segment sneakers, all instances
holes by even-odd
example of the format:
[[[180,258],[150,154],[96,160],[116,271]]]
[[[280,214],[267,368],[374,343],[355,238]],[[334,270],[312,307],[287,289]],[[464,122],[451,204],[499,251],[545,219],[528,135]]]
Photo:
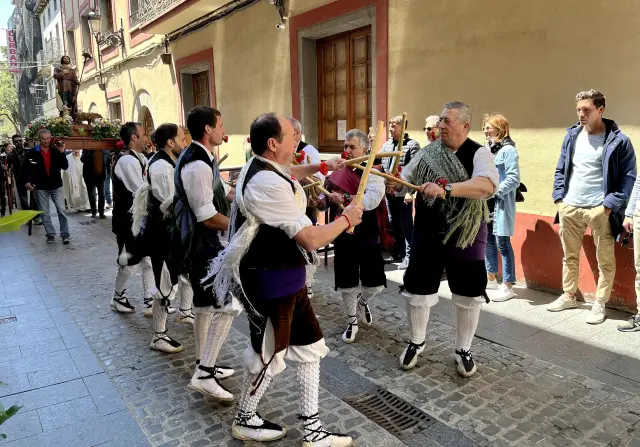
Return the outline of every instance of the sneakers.
[[[457,371],[460,376],[466,378],[470,377],[474,375],[477,369],[475,363],[471,354],[468,350],[457,349],[455,352],[455,359],[457,366]]]
[[[251,441],[264,442],[277,440],[283,438],[287,432],[285,428],[281,426],[263,419],[257,412],[251,413],[247,413],[239,411],[232,424],[232,438],[244,441]]]
[[[153,312],[152,308],[153,304],[153,298],[144,298],[144,305],[145,307],[143,311],[143,315],[146,317],[151,317],[153,316]]]
[[[516,295],[512,288],[507,287],[505,284],[501,284],[498,288],[497,294],[491,297],[491,301],[498,302],[502,302],[507,301],[512,298],[516,296]]]
[[[624,332],[633,332],[640,331],[640,315],[637,314],[630,317],[626,322],[620,323],[617,327],[618,330]]]
[[[577,304],[575,296],[571,296],[566,294],[563,294],[558,298],[547,306],[547,310],[552,312],[556,312],[577,307]]]
[[[408,268],[409,262],[409,258],[405,257],[402,262],[398,265],[398,270],[405,270]]]
[[[64,236],[63,235],[62,240],[63,245],[68,245],[71,241],[71,240],[70,236]]]
[[[598,301],[595,301],[592,306],[591,310],[586,317],[585,321],[589,324],[599,324],[603,323],[606,317],[606,312],[604,304]]]
[[[46,243],[48,244],[55,243],[55,236],[47,236],[46,239]]]
[[[499,286],[497,279],[493,279],[495,280],[488,280],[486,288],[486,290],[496,290],[500,287]]]
[[[426,340],[419,344],[414,343],[410,341],[408,345],[403,352],[399,358],[401,367],[406,370],[410,370],[416,365],[419,355],[425,350],[426,346]]]
[[[135,308],[129,303],[128,299],[125,295],[126,289],[125,289],[119,294],[114,292],[114,297],[112,298],[111,305],[112,309],[120,313],[135,313]]]
[[[189,324],[194,325],[195,317],[191,309],[184,310],[180,309],[178,316],[176,318],[176,322],[182,324]]]
[[[342,335],[342,340],[346,343],[354,343],[355,339],[358,332],[358,321],[356,315],[348,316],[351,321],[348,325],[347,329],[346,329]]]
[[[154,333],[149,349],[171,354],[179,352],[183,349],[181,344],[167,335],[166,336],[166,331],[161,333]]]
[[[304,421],[304,426],[303,447],[347,447],[353,444],[352,438],[346,435],[328,432],[322,425],[319,419],[318,413],[307,417],[299,415],[298,419]]]
[[[223,402],[231,402],[234,398],[233,394],[220,384],[215,375],[216,368],[211,368],[199,365],[196,370],[188,386],[189,389],[199,392],[216,400]]]
[[[358,302],[360,313],[361,316],[363,321],[367,326],[371,326],[373,322],[372,314],[369,307],[368,303],[362,299],[362,293],[358,294]]]

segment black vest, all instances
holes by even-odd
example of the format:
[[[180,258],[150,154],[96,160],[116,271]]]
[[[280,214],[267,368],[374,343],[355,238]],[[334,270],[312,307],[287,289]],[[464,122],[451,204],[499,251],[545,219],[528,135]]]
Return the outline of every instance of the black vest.
[[[291,238],[282,230],[265,224],[261,224],[256,236],[252,242],[250,248],[241,261],[240,269],[252,269],[271,270],[290,269],[304,266],[308,263],[295,240]],[[243,195],[248,184],[257,173],[266,170],[274,172],[290,185],[295,194],[295,184],[283,174],[269,164],[254,158],[245,178],[242,188]],[[238,212],[236,220],[236,229],[240,227],[246,219]]]
[[[414,238],[421,238],[420,234],[437,233],[444,235],[447,230],[446,217],[437,202],[434,206],[428,207],[422,198],[416,199],[416,213],[414,227],[419,230],[414,232]],[[469,178],[472,178],[474,167],[473,161],[476,152],[483,146],[468,138],[460,147],[455,154],[465,169]],[[458,200],[458,207],[460,208],[464,205],[464,200]]]
[[[175,186],[174,201],[174,218],[176,211],[176,205],[178,201],[184,204],[182,212],[191,213],[191,222],[194,222],[193,228],[190,229],[190,236],[181,241],[181,237],[174,238],[174,242],[180,244],[180,256],[175,259],[180,267],[180,271],[185,271],[191,266],[193,262],[203,262],[213,259],[219,252],[222,248],[217,231],[208,228],[203,224],[196,221],[195,214],[188,204],[188,200],[184,188],[182,181],[181,174],[182,169],[188,164],[195,161],[201,161],[207,164],[215,173],[213,162],[209,157],[205,149],[195,144],[191,144],[180,156],[175,168],[174,179]],[[182,230],[177,222],[172,223],[172,230],[176,235],[181,235]]]
[[[130,211],[133,204],[134,194],[127,189],[123,181],[117,175],[115,169],[119,161],[125,156],[133,156],[140,164],[144,178],[145,168],[144,163],[134,154],[128,148],[119,152],[114,163],[112,175],[113,187],[113,201],[114,203],[112,215],[112,231],[117,234],[121,234],[131,230],[132,218]]]
[[[150,190],[149,195],[149,202],[148,215],[151,220],[158,222],[165,220],[164,215],[160,209],[161,203]],[[149,163],[147,169],[147,179],[150,185],[153,187],[151,171],[151,166],[158,161],[163,160],[170,164],[175,170],[175,163],[169,155],[165,151],[161,150],[154,154]]]

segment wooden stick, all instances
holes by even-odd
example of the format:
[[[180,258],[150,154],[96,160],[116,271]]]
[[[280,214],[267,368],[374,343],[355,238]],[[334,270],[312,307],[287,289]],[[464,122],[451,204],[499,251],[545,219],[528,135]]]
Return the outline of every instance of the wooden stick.
[[[331,193],[323,187],[319,185],[315,187],[328,197]],[[303,179],[311,183],[317,182],[315,180],[310,177],[305,177],[307,178]],[[296,165],[300,165],[295,158],[292,160],[292,164]],[[344,205],[340,204],[339,207],[344,210]]]
[[[402,115],[402,119],[401,132],[400,138],[398,142],[397,150],[400,154],[396,158],[394,165],[390,174],[395,177],[396,173],[397,174],[400,163],[403,150],[404,135],[406,130],[407,117],[407,113],[405,111]]]
[[[362,202],[368,178],[373,166],[373,164],[377,154],[381,148],[383,140],[382,134],[384,130],[384,124],[382,121],[378,121],[376,135],[373,146],[371,149],[366,166],[363,170],[363,173],[359,184],[358,191],[353,203],[358,204]],[[355,227],[351,227],[346,232],[350,234],[353,234]]]
[[[389,174],[384,173],[377,171],[372,170],[370,173],[374,175],[380,176],[391,181],[398,183],[416,191],[421,192],[421,187],[414,185],[396,177],[394,177]],[[355,168],[359,169],[364,171],[365,168],[359,165],[356,165]]]
[[[218,161],[218,165],[220,165],[222,163],[228,158],[229,154],[227,153]]]
[[[358,157],[353,159],[348,160],[344,160],[346,165],[358,164],[364,161],[368,161],[369,155],[365,155],[367,156]],[[396,157],[402,154],[402,152],[386,152],[382,153],[378,153],[375,158]]]
[[[307,190],[308,189],[313,188],[320,185],[321,183],[320,181],[316,181],[316,182],[309,184],[303,186],[303,190]]]

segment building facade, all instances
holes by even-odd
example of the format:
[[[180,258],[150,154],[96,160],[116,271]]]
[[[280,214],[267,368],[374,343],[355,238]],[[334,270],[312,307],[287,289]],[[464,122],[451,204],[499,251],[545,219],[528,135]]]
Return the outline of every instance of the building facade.
[[[474,109],[473,139],[485,141],[480,130],[483,113],[501,112],[509,119],[520,156],[522,179],[529,189],[524,203],[519,203],[515,241],[518,278],[532,286],[560,290],[562,253],[557,226],[551,225],[555,209],[551,196],[554,172],[565,129],[576,121],[574,96],[578,91],[596,88],[606,93],[608,105],[605,115],[613,120],[636,142],[640,136],[640,117],[635,111],[640,98],[636,80],[640,62],[631,57],[640,41],[633,25],[640,19],[640,0],[614,4],[603,0],[587,4],[574,0],[507,3],[499,0],[444,2],[416,0],[111,0],[113,28],[124,22],[125,48],[103,48],[102,71],[94,61],[86,66],[80,97],[84,110],[92,109],[113,117],[112,104],[119,100],[123,119],[140,121],[150,128],[147,111],[155,125],[168,121],[183,123],[186,112],[195,104],[210,104],[222,111],[229,142],[219,150],[230,155],[225,164],[242,164],[250,121],[265,110],[295,115],[303,123],[306,140],[327,154],[339,152],[344,131],[356,127],[366,131],[378,121],[407,111],[410,136],[425,144],[426,140],[422,130],[425,116],[440,112],[445,101],[464,100]],[[618,248],[619,269],[611,303],[619,307],[634,307],[632,250]],[[84,48],[96,54],[81,18],[95,0],[65,1],[67,31],[73,29],[77,54]],[[592,242],[587,234],[579,288],[587,295],[595,290],[597,270]],[[161,61],[165,35],[169,40],[170,66]],[[97,0],[101,11],[109,6],[108,0]],[[99,88],[101,71],[105,91]]]
[[[53,77],[53,69],[54,65],[59,65],[62,56],[66,54],[61,0],[48,0],[39,3],[35,11],[39,16],[39,22],[41,31],[42,49],[36,55],[39,68],[39,74],[42,76],[44,88],[46,93],[46,99],[42,105],[42,115],[49,117],[59,116],[57,93],[57,85],[56,81]],[[75,54],[72,60],[72,65],[75,65]]]

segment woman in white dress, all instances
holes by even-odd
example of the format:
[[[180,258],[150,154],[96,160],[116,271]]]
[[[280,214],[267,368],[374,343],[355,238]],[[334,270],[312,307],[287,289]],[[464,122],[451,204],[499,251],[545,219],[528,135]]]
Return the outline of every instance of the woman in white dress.
[[[83,164],[80,160],[81,150],[75,150],[70,154],[66,156],[70,167],[66,170],[62,171],[62,176],[64,191],[64,195],[68,206],[78,212],[84,212],[90,209],[90,205],[88,196],[88,192],[83,179],[82,172],[82,168]]]

